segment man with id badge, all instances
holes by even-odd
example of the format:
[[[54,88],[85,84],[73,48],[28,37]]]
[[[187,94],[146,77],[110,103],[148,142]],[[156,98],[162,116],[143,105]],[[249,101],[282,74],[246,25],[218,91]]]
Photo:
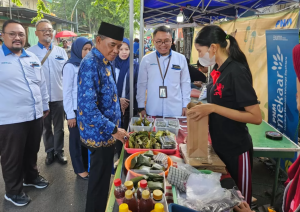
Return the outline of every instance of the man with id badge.
[[[36,24],[36,35],[39,40],[38,44],[29,48],[28,51],[32,52],[38,57],[41,62],[43,73],[44,71],[49,97],[49,103],[50,111],[49,115],[44,121],[43,139],[47,156],[45,160],[46,165],[51,165],[54,161],[54,155],[61,164],[66,164],[67,160],[64,154],[63,147],[64,149],[64,124],[65,114],[63,104],[63,75],[62,71],[64,65],[68,59],[66,51],[62,48],[58,46],[53,45],[52,41],[53,37],[53,30],[52,25],[50,21],[46,19],[40,19]],[[54,132],[52,129],[52,124],[54,128]]]
[[[28,186],[40,189],[45,188],[49,185],[49,182],[39,174],[37,164],[38,155],[43,128],[43,120],[49,113],[49,108],[48,104],[49,98],[44,74],[41,68],[41,64],[37,56],[24,49],[26,38],[26,32],[22,25],[17,20],[7,20],[3,25],[2,30],[4,42],[0,50],[0,132],[0,152],[2,173],[5,184],[5,199],[17,206],[26,206],[31,200],[29,196],[23,192],[23,187]]]
[[[191,82],[188,67],[185,56],[181,54],[171,50],[172,40],[172,30],[164,26],[160,26],[153,33],[153,40],[156,51],[144,56],[140,64],[137,86],[137,93],[138,111],[143,115],[147,114],[153,116],[186,116],[186,107],[190,100],[191,89],[190,84]],[[145,106],[145,100],[146,102],[146,109]]]

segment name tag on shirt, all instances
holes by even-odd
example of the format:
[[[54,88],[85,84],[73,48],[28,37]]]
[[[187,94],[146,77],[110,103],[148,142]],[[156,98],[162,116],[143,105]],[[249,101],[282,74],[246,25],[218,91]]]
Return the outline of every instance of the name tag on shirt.
[[[172,69],[177,70],[181,70],[181,67],[178,65],[174,65],[173,63]]]
[[[65,59],[61,56],[56,56],[56,58],[54,59],[59,60],[63,60]]]
[[[40,66],[38,63],[34,62],[30,62],[32,67],[34,68],[35,67],[40,67]]]
[[[167,87],[165,86],[159,86],[159,98],[167,98]]]

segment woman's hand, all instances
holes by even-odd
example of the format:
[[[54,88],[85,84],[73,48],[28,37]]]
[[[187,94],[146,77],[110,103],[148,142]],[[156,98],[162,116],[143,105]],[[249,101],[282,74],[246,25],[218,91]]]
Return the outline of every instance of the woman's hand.
[[[214,112],[214,109],[215,105],[213,104],[202,104],[200,105],[194,106],[193,108],[189,109],[188,113],[187,111],[187,116],[188,116],[192,119],[196,121],[198,121],[204,117],[209,115]]]
[[[67,122],[69,127],[72,128],[76,126],[76,119],[69,119]]]
[[[253,212],[250,208],[248,203],[247,202],[243,202],[238,206],[234,207],[234,211],[237,212]]]
[[[198,87],[201,88],[202,86],[202,82],[200,81],[194,81],[194,83],[193,84]]]

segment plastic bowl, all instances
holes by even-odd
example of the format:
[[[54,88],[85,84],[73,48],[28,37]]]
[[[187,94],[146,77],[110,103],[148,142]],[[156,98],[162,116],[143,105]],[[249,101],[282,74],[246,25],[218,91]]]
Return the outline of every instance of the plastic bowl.
[[[141,176],[142,176],[142,175],[135,172],[130,169],[131,161],[134,157],[136,157],[140,154],[142,154],[148,151],[141,151],[136,153],[135,153],[131,155],[126,159],[125,163],[125,167],[130,173],[136,177]],[[170,157],[168,156],[167,155],[168,163],[168,167],[166,171],[165,170],[165,174],[166,178],[168,175],[170,165],[171,166],[173,166],[173,163]],[[160,153],[161,152],[153,151],[154,155],[156,155]]]

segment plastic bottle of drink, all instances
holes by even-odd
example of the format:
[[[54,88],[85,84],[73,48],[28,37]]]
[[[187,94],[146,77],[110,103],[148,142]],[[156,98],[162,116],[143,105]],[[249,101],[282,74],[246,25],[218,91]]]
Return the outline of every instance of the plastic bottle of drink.
[[[119,206],[119,212],[133,212],[131,211],[130,211],[127,204],[123,203]]]
[[[120,205],[123,203],[123,200],[125,196],[125,191],[128,189],[123,185],[122,184],[121,179],[116,179],[114,182],[115,188],[114,193],[116,200],[119,206]]]
[[[136,200],[134,196],[133,197],[133,192],[131,190],[127,190],[125,193],[125,197],[123,201],[124,204],[125,202],[128,206],[130,211],[131,210],[133,212],[138,212],[138,205]]]
[[[135,191],[134,186],[133,187],[133,182],[131,181],[126,181],[124,184],[124,186],[128,189],[126,190],[131,190],[133,193],[134,195]]]
[[[151,212],[154,208],[153,201],[154,200],[150,199],[150,192],[148,190],[144,190],[142,193],[142,197],[140,201],[139,202],[139,211],[142,212]]]
[[[150,211],[153,212],[165,212],[164,209],[164,205],[161,203],[156,203],[154,207],[154,210]]]
[[[149,188],[146,180],[141,180],[140,182],[140,186],[137,190],[137,198],[139,201],[142,197],[142,193],[144,190],[148,190],[150,193],[150,189]]]
[[[153,193],[153,204],[159,203],[163,203],[163,195],[162,191],[157,189],[158,190],[154,190]]]

